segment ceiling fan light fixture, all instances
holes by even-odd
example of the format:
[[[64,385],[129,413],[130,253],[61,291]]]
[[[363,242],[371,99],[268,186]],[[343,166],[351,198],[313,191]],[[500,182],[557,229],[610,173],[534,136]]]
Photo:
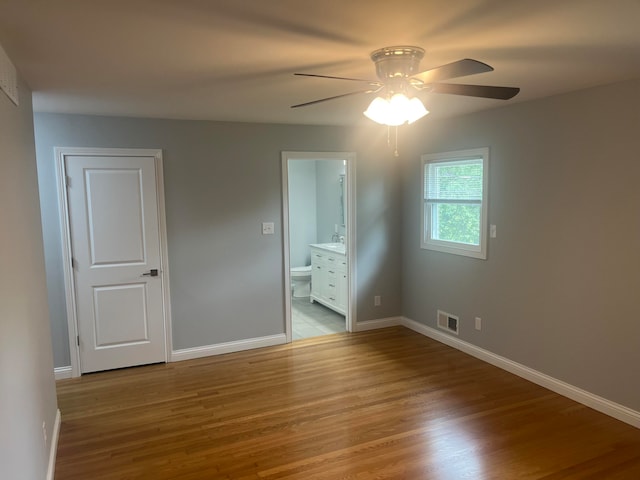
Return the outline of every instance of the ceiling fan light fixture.
[[[424,106],[422,102],[416,97],[409,100],[407,110],[407,123],[411,124],[423,117],[427,115],[429,112]]]
[[[388,101],[384,98],[380,97],[376,97],[369,105],[367,109],[363,113],[366,117],[377,123],[384,124],[387,114],[389,107]]]
[[[389,99],[382,97],[376,97],[371,103],[365,112],[363,112],[365,116],[377,123],[390,126],[398,126],[407,123],[411,124],[429,113],[420,100],[416,96],[410,99],[405,95],[401,93],[396,93]]]

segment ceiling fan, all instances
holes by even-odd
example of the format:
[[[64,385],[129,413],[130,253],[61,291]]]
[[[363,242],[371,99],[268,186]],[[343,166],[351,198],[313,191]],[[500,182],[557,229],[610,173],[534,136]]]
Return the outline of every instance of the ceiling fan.
[[[460,95],[493,99],[509,100],[519,93],[520,89],[513,87],[441,83],[450,79],[493,71],[492,67],[482,62],[471,59],[465,59],[423,71],[419,71],[419,64],[425,53],[423,48],[412,46],[392,46],[379,49],[371,53],[371,59],[375,63],[378,80],[372,80],[304,73],[297,73],[293,75],[351,81],[367,84],[368,88],[294,105],[290,108],[297,108],[359,94],[382,93],[375,98],[364,114],[376,122],[392,126],[396,126],[406,123],[412,123],[428,113],[423,104],[414,94],[420,92],[425,92]]]

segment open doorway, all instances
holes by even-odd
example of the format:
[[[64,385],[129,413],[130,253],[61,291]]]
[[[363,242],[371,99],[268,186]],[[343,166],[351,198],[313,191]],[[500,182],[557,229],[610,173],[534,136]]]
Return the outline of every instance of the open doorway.
[[[286,326],[287,341],[353,330],[354,320],[355,251],[354,204],[354,171],[355,154],[342,152],[282,152],[283,196]]]

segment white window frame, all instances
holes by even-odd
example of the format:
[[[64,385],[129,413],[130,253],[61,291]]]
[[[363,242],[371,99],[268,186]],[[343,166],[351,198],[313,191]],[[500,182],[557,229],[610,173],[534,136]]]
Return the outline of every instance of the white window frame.
[[[421,155],[422,164],[421,211],[421,248],[442,252],[482,259],[487,259],[488,193],[489,161],[489,147],[471,149],[430,154]],[[480,245],[473,245],[459,242],[445,241],[431,238],[431,228],[432,222],[430,205],[433,203],[426,200],[426,177],[429,165],[435,163],[445,163],[463,161],[481,158],[483,169],[482,193],[479,237]]]

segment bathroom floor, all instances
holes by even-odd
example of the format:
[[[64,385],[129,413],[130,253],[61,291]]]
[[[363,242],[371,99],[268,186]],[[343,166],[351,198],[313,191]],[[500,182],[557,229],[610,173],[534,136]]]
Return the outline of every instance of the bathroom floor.
[[[346,331],[345,321],[345,317],[324,306],[317,303],[311,303],[308,297],[296,298],[292,296],[292,326],[293,340],[344,332]]]

